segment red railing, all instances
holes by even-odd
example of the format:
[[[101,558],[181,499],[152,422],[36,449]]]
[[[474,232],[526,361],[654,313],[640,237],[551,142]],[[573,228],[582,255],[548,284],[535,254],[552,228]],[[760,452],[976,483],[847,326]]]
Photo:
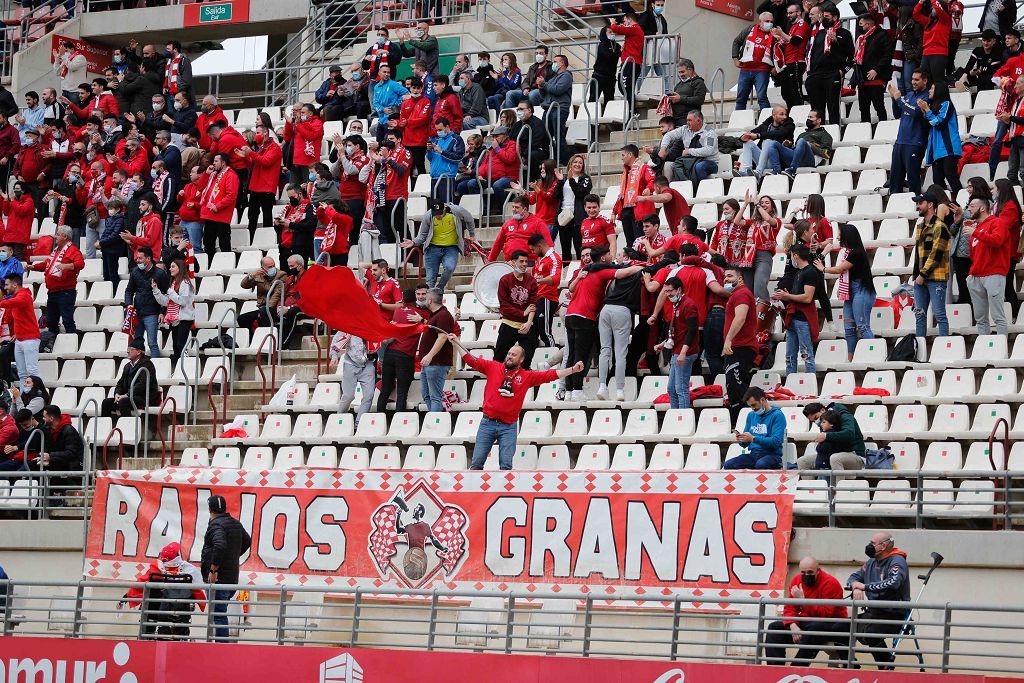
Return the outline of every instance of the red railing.
[[[223,372],[224,376],[224,381],[222,382],[221,389],[223,399],[222,403],[223,407],[222,417],[226,420],[227,408],[227,396],[228,372],[226,366],[222,364],[216,367],[208,383],[208,398],[213,415],[212,426],[212,438],[217,438],[218,416],[217,410],[213,395],[213,385],[219,373]]]
[[[107,437],[104,443],[102,452],[103,466],[105,470],[109,469],[107,462],[107,450],[111,439],[115,433],[119,436],[118,445],[118,462],[117,460],[118,469],[123,469],[123,432],[117,427],[113,427]]]
[[[423,249],[417,246],[413,246],[408,252],[402,264],[402,274],[401,278],[403,282],[408,280],[408,276],[407,272],[411,260],[418,255],[418,270],[417,283],[422,283],[425,277],[424,266],[424,254]]]
[[[475,240],[469,239],[465,239],[465,246],[467,251],[471,251],[479,255],[486,264],[489,259],[489,251],[487,250]]]
[[[990,433],[988,441],[988,451],[990,463],[993,471],[1007,470],[1009,451],[1009,422],[1004,418],[998,418]],[[1004,530],[1011,530],[1010,517],[1008,513],[1008,493],[1006,489],[1001,490],[1000,484],[993,479],[996,503],[1002,502],[1004,510]],[[1003,462],[1000,466],[996,465],[994,457],[994,445],[997,432],[1002,425],[1004,434],[1002,439],[1003,451]],[[992,527],[995,531],[998,526],[997,520],[993,515]],[[1009,478],[1005,477],[1004,482],[1008,483]]]
[[[271,387],[276,386],[276,361],[279,356],[278,341],[274,334],[269,334],[264,337],[259,346],[256,355],[257,369],[261,377],[262,382],[261,397],[261,405],[266,405],[267,402],[266,397],[267,385],[265,371],[263,367],[262,354],[265,346],[269,340],[271,343],[271,349],[268,355],[268,360],[271,364]]]
[[[171,464],[173,467],[173,456],[175,449],[175,434],[177,423],[176,401],[173,396],[168,395],[161,403],[157,415],[157,429],[161,442],[161,468],[166,467],[166,441],[162,427],[162,420],[165,406],[170,403],[172,408],[171,415],[171,434],[170,438],[171,444]]]

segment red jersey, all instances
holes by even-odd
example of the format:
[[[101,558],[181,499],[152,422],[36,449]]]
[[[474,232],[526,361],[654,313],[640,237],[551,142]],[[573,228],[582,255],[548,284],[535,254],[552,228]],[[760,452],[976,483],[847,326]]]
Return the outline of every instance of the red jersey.
[[[789,32],[790,40],[786,43],[783,52],[785,65],[802,62],[806,61],[807,47],[807,43],[810,33],[810,25],[805,19],[800,18],[790,26]]]
[[[428,98],[421,95],[420,97],[410,97],[403,102],[401,106],[398,127],[403,131],[402,144],[407,147],[425,147],[429,137],[433,134],[434,130],[431,117],[432,103]]]
[[[733,339],[732,348],[748,348],[756,351],[758,347],[756,339],[757,329],[756,303],[753,295],[749,288],[741,284],[732,293],[726,305],[726,316],[724,329],[726,334],[730,330],[736,315],[736,307],[745,304],[748,308],[743,325]]]
[[[588,218],[583,220],[580,228],[582,239],[582,248],[598,246],[609,246],[610,242],[609,239],[615,236],[615,224],[604,217],[599,215],[597,218]]]
[[[596,321],[603,303],[608,282],[614,278],[617,269],[613,268],[604,269],[590,272],[577,283],[567,310],[567,315],[578,315],[592,321]]]
[[[632,248],[636,251],[649,257],[648,260],[649,263],[654,263],[656,259],[650,258],[646,247],[643,243],[644,237],[642,236],[635,239]],[[667,242],[667,237],[659,232],[652,238],[648,240],[652,249],[658,249],[664,246]]]
[[[707,313],[709,285],[717,280],[714,274],[710,269],[697,266],[685,265],[674,269],[671,275],[679,278],[683,284],[683,291],[686,299],[692,301],[696,307],[700,325],[703,325]]]
[[[674,305],[673,314],[669,331],[669,337],[674,341],[670,350],[672,355],[677,355],[684,344],[688,346],[685,356],[689,356],[700,353],[699,317],[697,306],[688,295],[684,295],[678,304]]]
[[[740,219],[739,220],[719,221],[714,230],[713,246],[716,252],[723,255],[730,266],[751,267],[754,261],[754,252],[753,243],[748,240],[749,231],[748,222]]]
[[[672,195],[672,199],[663,205],[666,220],[670,229],[673,234],[677,233],[682,218],[691,215],[691,210],[689,205],[684,196],[675,189],[669,188],[666,193]]]
[[[620,58],[621,63],[631,62],[639,65],[643,63],[643,49],[645,36],[643,28],[638,25],[627,26],[617,23],[608,27],[608,31],[615,34],[625,36],[624,43]]]
[[[366,286],[366,290],[371,297],[378,305],[383,304],[394,304],[401,303],[402,299],[402,294],[401,289],[397,281],[389,277],[385,277],[381,282],[374,279],[369,269],[365,272]],[[380,309],[382,317],[385,321],[391,321],[393,317],[392,310]]]
[[[535,262],[532,273],[535,279],[539,279],[551,276],[553,280],[552,284],[538,284],[537,297],[557,302],[559,298],[559,287],[563,265],[562,259],[553,247],[547,253]]]
[[[694,244],[698,250],[698,254],[702,254],[708,251],[708,245],[698,238],[688,233],[679,233],[667,238],[664,244],[668,250],[678,252],[682,245],[688,243]]]
[[[538,295],[538,286],[533,276],[528,273],[524,274],[521,280],[513,273],[508,273],[499,279],[497,294],[499,305],[499,313],[504,320],[516,323],[525,323],[528,317],[525,309],[536,302]]]
[[[32,293],[28,288],[22,287],[17,293],[5,299],[0,300],[0,309],[4,314],[4,324],[10,325],[10,316],[13,316],[13,329],[15,340],[22,341],[40,339],[40,331],[34,308]]]
[[[807,219],[811,224],[814,229],[815,238],[819,244],[824,242],[824,241],[833,239],[834,235],[833,227],[827,218],[823,217],[817,220]]]
[[[397,337],[390,342],[388,349],[400,352],[411,357],[415,357],[420,335],[415,334]],[[414,305],[403,305],[393,312],[392,321],[397,324],[412,324],[411,315],[421,315],[420,310]]]
[[[764,221],[759,218],[751,222],[749,239],[752,239],[755,251],[768,251],[774,253],[777,247],[777,238],[781,225],[781,219],[775,217],[769,221]]]
[[[533,214],[528,214],[524,219],[520,220],[511,219],[504,224],[489,253],[488,261],[496,261],[498,254],[503,254],[505,259],[509,260],[512,253],[518,250],[529,252],[528,240],[534,234],[541,234],[549,246],[553,246],[548,225]]]
[[[464,363],[484,375],[486,379],[482,409],[484,416],[507,424],[517,423],[528,389],[558,379],[557,370],[552,369],[540,373],[520,368],[509,372],[502,362],[484,359],[468,354],[463,355]],[[513,396],[502,396],[499,390],[506,381],[512,392]]]

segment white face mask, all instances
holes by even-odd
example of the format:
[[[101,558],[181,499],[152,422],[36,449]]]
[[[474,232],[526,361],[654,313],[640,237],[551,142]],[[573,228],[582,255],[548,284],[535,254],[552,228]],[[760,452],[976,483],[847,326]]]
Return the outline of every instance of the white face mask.
[[[762,22],[761,25],[763,30],[766,31],[770,31],[773,27],[774,26],[773,22],[768,21],[770,22]]]
[[[540,54],[536,54],[535,57],[535,63],[541,63],[546,60],[545,59],[544,55]]]
[[[157,102],[153,102],[152,104],[152,108],[154,112],[159,111],[164,108],[162,104]]]
[[[521,221],[524,217],[523,214],[519,213],[513,213],[512,215],[512,219],[517,221]]]
[[[354,145],[347,145],[346,148],[346,153],[349,157],[350,156],[354,153],[355,149]]]

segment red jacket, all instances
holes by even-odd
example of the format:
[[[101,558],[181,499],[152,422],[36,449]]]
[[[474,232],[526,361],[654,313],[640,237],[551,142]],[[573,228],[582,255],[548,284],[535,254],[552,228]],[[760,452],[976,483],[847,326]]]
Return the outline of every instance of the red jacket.
[[[38,143],[31,147],[22,147],[15,165],[15,175],[27,182],[34,183],[39,183],[44,187],[49,187],[51,181],[49,172],[52,164],[52,159],[43,157],[42,153],[47,150]],[[42,181],[37,179],[41,173],[44,177]]]
[[[514,140],[508,139],[504,144],[484,152],[478,166],[478,174],[481,179],[493,181],[502,178],[518,179],[519,175],[520,165],[516,144]]]
[[[520,368],[512,372],[507,372],[504,366],[504,359],[497,361],[483,359],[467,353],[463,355],[463,362],[486,376],[482,413],[487,417],[508,424],[517,422],[527,393],[530,388],[558,379],[557,370],[552,369],[541,373]],[[499,391],[507,377],[510,381],[513,396],[503,396]]]
[[[234,127],[228,126],[221,130],[220,139],[211,142],[211,152],[215,154],[219,153],[225,154],[232,169],[238,170],[247,169],[250,163],[247,158],[236,153],[237,149],[250,147],[244,138]]]
[[[321,249],[332,255],[340,255],[348,253],[350,248],[350,236],[353,226],[353,221],[350,216],[331,207],[317,207],[316,212],[317,220],[327,228],[323,231],[317,230],[317,234],[323,233],[324,240]]]
[[[1016,251],[1016,244],[1011,244],[1009,237],[1009,231],[1005,222],[998,217],[991,215],[975,228],[970,237],[970,249],[971,265],[969,274],[976,277],[983,277],[991,275],[1006,275],[1009,269],[1011,255]]]
[[[130,177],[138,173],[144,181],[149,177],[150,169],[150,164],[147,152],[140,146],[134,154],[134,155],[123,157],[119,155],[113,169],[123,169]]]
[[[547,190],[542,187],[527,194],[526,197],[530,204],[536,206],[535,212],[538,217],[549,226],[555,224],[559,208],[555,198],[555,192],[557,185],[562,184],[556,181]]]
[[[86,194],[86,207],[95,207],[101,219],[106,218],[108,214],[105,201],[111,197],[113,185],[113,176],[109,173],[105,173],[102,181],[97,178],[92,178],[88,179],[83,190]]]
[[[457,94],[452,91],[445,94],[438,98],[434,105],[434,122],[440,117],[444,117],[449,121],[452,131],[456,133],[461,133],[463,120],[463,111],[462,106]]]
[[[503,225],[499,234],[493,244],[489,254],[488,260],[493,261],[497,260],[498,255],[503,253],[505,259],[509,260],[512,253],[518,250],[529,251],[528,240],[534,234],[543,235],[548,245],[553,246],[548,226],[534,214],[529,214],[521,221],[511,219]]]
[[[99,109],[103,115],[112,115],[117,116],[120,114],[118,104],[115,96],[109,91],[104,91],[100,96],[93,95],[86,101],[85,106],[79,106],[72,103],[69,107],[79,118],[86,119],[90,116],[90,112],[95,109]]]
[[[913,17],[915,21],[924,27],[923,47],[922,56],[937,55],[948,56],[949,46],[949,40],[952,23],[952,18],[949,12],[939,0],[931,0],[932,13],[928,16],[924,15],[920,4],[915,5],[913,11]]]
[[[643,64],[643,50],[645,34],[643,28],[638,25],[626,26],[622,24],[614,24],[609,27],[608,31],[625,37],[623,48],[620,57],[622,63],[632,62],[638,65]]]
[[[432,104],[429,99],[421,95],[419,98],[408,97],[401,105],[398,127],[403,131],[402,144],[407,147],[422,147],[426,146],[428,138],[434,133],[431,115]]]
[[[0,208],[7,217],[7,223],[0,240],[5,243],[20,244],[28,244],[31,239],[31,230],[35,215],[35,206],[31,195],[26,193],[19,199],[15,199],[12,194],[10,199],[1,203]]]
[[[359,200],[366,199],[367,184],[359,181],[359,173],[369,162],[368,156],[357,147],[352,157],[347,157],[347,163],[355,167],[359,172],[350,175],[344,171],[344,167],[345,161],[341,161],[342,167],[342,175],[339,184],[339,191],[343,200],[348,200],[352,199]]]
[[[195,222],[201,221],[201,198],[209,178],[208,174],[202,173],[197,182],[191,182],[184,186],[178,193],[179,210],[178,211],[179,216],[182,221]]]
[[[25,341],[40,338],[40,331],[35,312],[32,294],[28,288],[22,287],[16,294],[0,301],[0,308],[4,308],[7,316],[13,315],[13,330],[16,341]]]
[[[153,252],[154,261],[159,261],[161,255],[163,232],[163,225],[161,215],[152,210],[150,213],[140,218],[136,234],[130,237],[129,245],[133,252],[133,256],[142,247],[150,247]]]
[[[46,287],[49,292],[76,290],[78,273],[84,268],[85,262],[82,253],[73,243],[69,243],[66,250],[60,255],[58,263],[63,264],[71,264],[75,266],[70,270],[64,270],[54,273],[51,267],[63,248],[58,246],[47,260],[34,263],[31,267],[33,271],[43,271]]]
[[[4,124],[0,129],[0,158],[5,158],[12,159],[16,158],[21,149],[20,136],[19,131],[13,126],[9,124]]]
[[[249,191],[255,192],[276,194],[280,180],[283,154],[280,145],[274,140],[265,140],[258,149],[251,151],[247,157],[252,166],[249,182]]]
[[[208,182],[201,199],[201,218],[205,221],[212,221],[230,224],[238,195],[240,185],[238,176],[232,169],[228,168],[218,174],[213,174]],[[214,208],[210,208],[211,203]]]
[[[305,121],[299,121],[293,125],[290,119],[285,124],[284,136],[286,141],[293,141],[293,154],[292,163],[296,166],[310,166],[319,162],[320,158],[324,131],[323,123],[319,118],[314,116]]]
[[[1009,235],[1010,243],[1013,248],[1013,254],[1012,259],[1018,261],[1022,260],[1022,254],[1020,250],[1020,242],[1022,222],[1022,215],[1020,207],[1014,202],[1006,202],[997,215],[1005,224]]]
[[[845,592],[837,579],[823,570],[819,570],[817,580],[813,586],[803,585],[802,576],[798,573],[791,581],[785,597],[791,598],[793,589],[798,585],[802,588],[804,600],[842,600]],[[787,626],[795,622],[802,629],[808,630],[806,622],[796,621],[799,617],[818,619],[846,619],[848,616],[846,607],[842,605],[797,605],[789,604],[784,607],[784,617],[783,622]]]
[[[8,413],[0,422],[0,447],[11,445],[14,446],[18,444],[20,432],[18,425],[12,416]],[[12,454],[9,458],[19,462],[23,460],[23,451]]]
[[[408,179],[412,163],[412,155],[404,146],[400,145],[395,148],[384,162],[386,166],[385,177],[385,200],[408,199],[409,193],[409,184]],[[374,177],[372,173],[370,179],[371,184]]]
[[[208,127],[213,123],[219,121],[228,127],[228,121],[221,108],[217,107],[211,114],[202,113],[198,114],[197,121],[197,127],[200,133],[200,137],[198,143],[201,148],[211,152],[213,142],[207,132]]]

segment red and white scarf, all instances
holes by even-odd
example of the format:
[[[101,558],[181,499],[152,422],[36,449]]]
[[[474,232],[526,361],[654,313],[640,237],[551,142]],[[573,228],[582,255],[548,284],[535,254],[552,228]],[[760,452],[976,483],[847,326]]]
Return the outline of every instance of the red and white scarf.
[[[840,275],[838,282],[838,300],[845,302],[851,300],[850,287],[850,269],[845,269]],[[847,259],[850,252],[849,248],[843,248],[839,251],[837,263],[841,263]]]
[[[153,186],[153,191],[161,207],[164,203],[164,180],[168,177],[169,173],[165,171],[154,179]]]
[[[819,31],[823,29],[819,21],[818,23],[812,24],[808,41],[807,54],[807,61],[809,66],[811,54],[815,39]],[[825,29],[825,33],[824,54],[828,54],[831,52],[832,44],[835,38],[835,34],[828,29]]]
[[[375,75],[380,66],[389,65],[389,50],[391,43],[390,39],[382,43],[374,42],[370,52],[371,66]]]
[[[649,166],[637,159],[623,175],[622,183],[620,191],[623,207],[632,207],[636,205],[640,192],[640,181],[645,171]]]
[[[221,191],[219,185],[227,170],[227,168],[219,172],[215,172],[203,192],[200,205],[205,206],[218,197]]]
[[[755,25],[750,31],[746,39],[740,59],[741,65],[754,64],[759,63],[770,66],[774,65],[773,48],[774,39],[770,32],[763,31],[759,25]]]
[[[165,68],[164,90],[171,96],[179,92],[179,75],[180,65],[183,58],[182,54],[177,54],[174,58],[168,61]]]
[[[48,258],[46,262],[45,269],[48,275],[58,278],[63,278],[65,271],[61,268],[62,260],[71,245],[70,241],[63,245],[60,249],[54,251]]]
[[[878,27],[874,26],[868,31],[860,35],[857,39],[854,58],[857,65],[863,65],[863,61],[865,52],[865,47],[867,39],[876,31]]]
[[[69,71],[69,65],[77,56],[81,56],[85,57],[84,53],[76,49],[71,55],[62,60],[59,75],[62,79],[66,77]]]
[[[168,304],[167,304],[164,316],[164,322],[169,325],[179,320],[180,314],[180,305],[170,298],[168,298]],[[191,287],[191,281],[189,278],[185,278],[180,282]],[[180,286],[179,284],[172,284],[172,287],[176,293],[179,292]]]

